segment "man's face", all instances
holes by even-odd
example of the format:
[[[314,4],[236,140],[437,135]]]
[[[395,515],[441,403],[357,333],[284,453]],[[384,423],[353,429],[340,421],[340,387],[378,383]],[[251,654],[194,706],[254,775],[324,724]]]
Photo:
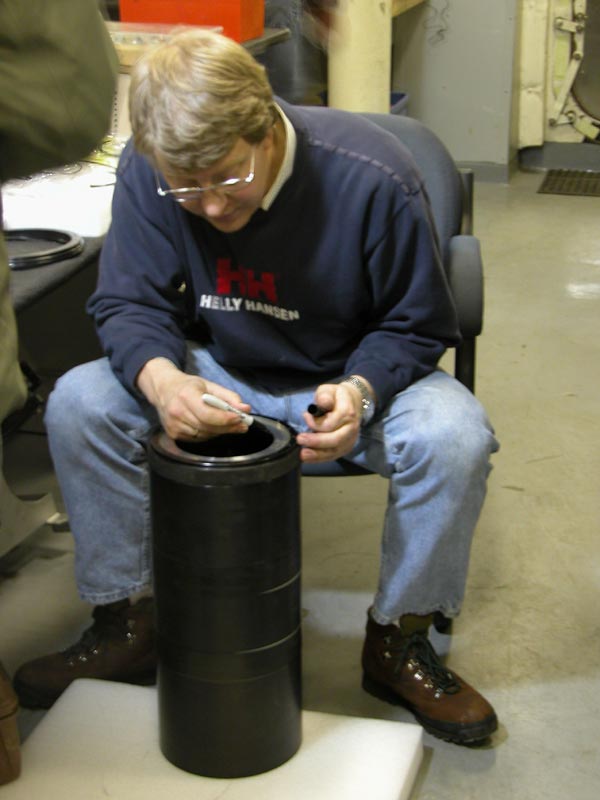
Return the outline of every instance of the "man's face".
[[[269,133],[259,145],[252,145],[240,138],[228,154],[207,169],[191,175],[179,175],[169,172],[169,168],[157,157],[158,164],[169,188],[174,190],[191,187],[196,187],[208,190],[198,194],[190,193],[188,198],[184,193],[178,201],[187,211],[205,219],[218,230],[227,233],[239,231],[246,225],[254,213],[259,208],[272,180],[270,173],[273,153],[272,137]],[[217,185],[238,178],[238,183],[232,187]]]

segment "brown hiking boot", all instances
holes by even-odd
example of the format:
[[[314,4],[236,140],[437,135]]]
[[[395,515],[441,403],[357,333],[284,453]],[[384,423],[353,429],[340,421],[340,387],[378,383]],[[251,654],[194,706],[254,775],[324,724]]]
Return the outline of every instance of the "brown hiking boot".
[[[0,786],[15,779],[20,775],[21,767],[20,742],[17,724],[18,701],[9,678],[1,663],[0,666]]]
[[[142,685],[152,685],[156,678],[156,654],[153,598],[146,597],[131,605],[128,599],[94,608],[93,613],[94,623],[82,636],[78,642],[64,651],[39,658],[24,664],[17,671],[14,678],[14,686],[22,706],[28,708],[49,708],[69,685],[77,678],[95,678]]]
[[[367,625],[367,633],[362,656],[364,674],[363,688],[381,699],[407,707],[428,732],[447,741],[466,745],[479,744],[488,738],[497,728],[496,714],[490,704],[474,689],[453,672],[444,667],[428,639],[427,632],[431,617],[419,618],[406,616],[400,619],[400,626],[393,625],[381,626],[369,618]],[[415,628],[415,619],[422,623]]]

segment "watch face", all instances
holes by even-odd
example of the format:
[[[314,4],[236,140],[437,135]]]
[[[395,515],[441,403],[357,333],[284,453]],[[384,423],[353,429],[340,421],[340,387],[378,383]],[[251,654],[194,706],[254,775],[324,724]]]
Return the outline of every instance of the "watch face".
[[[372,419],[374,415],[374,410],[375,412],[374,406],[372,402],[368,401],[367,403],[363,405],[363,413],[361,419],[361,424],[364,425],[368,424]]]

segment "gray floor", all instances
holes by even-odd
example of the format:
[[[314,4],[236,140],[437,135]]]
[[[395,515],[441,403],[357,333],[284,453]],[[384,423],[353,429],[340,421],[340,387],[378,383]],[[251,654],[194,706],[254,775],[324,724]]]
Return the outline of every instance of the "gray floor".
[[[486,325],[479,347],[477,393],[490,412],[502,444],[490,479],[488,499],[475,537],[466,603],[451,637],[436,635],[435,643],[448,657],[448,664],[480,689],[494,703],[502,725],[491,746],[481,749],[460,748],[425,736],[425,756],[413,794],[414,800],[466,800],[484,798],[515,800],[592,800],[600,796],[600,546],[599,504],[600,450],[600,248],[600,199],[536,194],[542,175],[520,172],[509,185],[481,184],[476,185],[475,229],[482,242],[486,271]],[[359,660],[365,614],[376,581],[379,532],[386,493],[385,482],[377,477],[303,480],[304,689],[306,709],[411,721],[408,712],[378,702],[361,690]],[[21,555],[26,559],[13,576],[0,577],[0,654],[10,672],[30,657],[67,644],[88,620],[88,608],[78,600],[72,574],[71,534],[40,531]],[[30,492],[53,484],[43,437],[28,435],[14,440],[5,456],[15,485]],[[24,738],[40,717],[39,713],[21,712],[21,725]]]

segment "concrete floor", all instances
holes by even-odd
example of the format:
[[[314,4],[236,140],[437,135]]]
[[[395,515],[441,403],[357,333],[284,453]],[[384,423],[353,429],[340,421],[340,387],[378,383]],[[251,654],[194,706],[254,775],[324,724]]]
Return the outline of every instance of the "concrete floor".
[[[596,614],[600,597],[600,427],[599,402],[600,378],[600,199],[536,194],[542,175],[519,172],[508,185],[476,184],[475,231],[482,243],[486,273],[486,321],[478,352],[477,393],[490,413],[502,446],[494,461],[487,500],[474,543],[466,603],[451,636],[434,635],[434,643],[447,657],[448,664],[485,694],[496,707],[501,727],[489,748],[465,749],[425,736],[425,754],[412,795],[413,800],[565,800],[595,800],[600,794],[600,623]],[[409,712],[379,702],[361,690],[359,660],[365,616],[376,583],[379,534],[386,493],[385,480],[375,477],[303,480],[304,705],[307,710],[412,722]],[[73,553],[70,534],[41,530],[20,553],[22,559],[13,576],[0,576],[0,654],[10,673],[25,659],[67,645],[88,621],[88,609],[77,597],[72,574]],[[11,443],[6,452],[7,472],[17,488],[31,492],[54,485],[43,437],[22,434]],[[43,712],[21,712],[23,738],[35,726]]]

